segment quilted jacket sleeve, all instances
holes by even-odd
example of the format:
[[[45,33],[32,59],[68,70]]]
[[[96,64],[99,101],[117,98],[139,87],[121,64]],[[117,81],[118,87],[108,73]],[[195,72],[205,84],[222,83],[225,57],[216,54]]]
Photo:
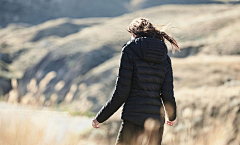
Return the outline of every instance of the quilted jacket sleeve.
[[[162,87],[162,91],[161,89],[162,93],[161,96],[165,106],[166,111],[168,115],[170,121],[172,121],[176,119],[176,111],[177,109],[174,95],[173,86],[174,88],[173,83],[173,75],[171,61],[170,57],[168,55],[167,59],[170,65],[168,66],[167,71],[165,75],[164,81]]]
[[[116,78],[115,90],[112,96],[107,102],[101,109],[96,116],[97,121],[100,123],[104,122],[105,121],[118,110],[127,99],[129,95],[131,89],[132,75],[133,71],[132,52],[129,47],[124,47],[127,45],[124,45],[122,50],[120,62],[120,65],[117,80]]]

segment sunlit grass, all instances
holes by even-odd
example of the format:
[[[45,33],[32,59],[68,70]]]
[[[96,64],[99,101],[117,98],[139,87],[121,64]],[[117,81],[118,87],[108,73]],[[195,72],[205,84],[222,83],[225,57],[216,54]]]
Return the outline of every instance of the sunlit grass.
[[[70,144],[74,145],[78,143],[78,135],[70,134],[66,132],[63,138],[59,139],[58,137],[58,133],[53,131],[53,133],[49,135],[49,130],[48,126],[49,122],[48,122],[47,118],[43,118],[39,117],[41,121],[41,123],[36,123],[30,116],[30,114],[25,114],[19,113],[18,115],[16,110],[16,113],[10,115],[4,114],[5,115],[0,118],[0,145],[44,145],[42,144],[49,145],[65,145]]]

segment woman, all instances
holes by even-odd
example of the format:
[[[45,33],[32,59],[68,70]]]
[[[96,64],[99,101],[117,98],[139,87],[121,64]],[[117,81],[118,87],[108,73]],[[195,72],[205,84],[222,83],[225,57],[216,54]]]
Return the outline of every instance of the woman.
[[[116,144],[120,145],[135,144],[133,145],[141,144],[144,142],[150,144],[161,144],[163,132],[163,128],[165,121],[165,115],[162,102],[162,100],[169,118],[168,124],[172,126],[176,120],[176,104],[173,89],[173,79],[171,61],[169,56],[167,55],[168,51],[164,42],[166,40],[170,42],[172,46],[172,50],[174,54],[174,50],[173,45],[179,52],[180,50],[176,41],[164,32],[159,30],[146,18],[137,18],[132,21],[127,29],[127,30],[131,35],[131,40],[129,41],[123,46],[118,76],[115,89],[113,95],[102,109],[101,109],[93,120],[92,124],[94,128],[99,128],[98,124],[105,121],[113,114],[124,104],[123,107],[121,117],[123,120],[122,124],[120,128]],[[148,138],[144,140],[144,133]],[[153,135],[157,135],[158,137],[152,138]]]

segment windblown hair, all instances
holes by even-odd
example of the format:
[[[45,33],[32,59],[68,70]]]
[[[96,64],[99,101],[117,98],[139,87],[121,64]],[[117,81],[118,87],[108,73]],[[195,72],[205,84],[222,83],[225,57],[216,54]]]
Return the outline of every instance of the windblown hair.
[[[140,17],[133,20],[127,28],[127,30],[129,33],[133,33],[137,37],[146,37],[155,38],[160,40],[164,42],[165,42],[165,39],[170,42],[170,43],[172,46],[172,52],[175,53],[175,51],[174,46],[179,52],[180,50],[180,49],[175,39],[171,37],[163,30],[160,31],[156,26],[157,25],[152,24],[147,18]]]

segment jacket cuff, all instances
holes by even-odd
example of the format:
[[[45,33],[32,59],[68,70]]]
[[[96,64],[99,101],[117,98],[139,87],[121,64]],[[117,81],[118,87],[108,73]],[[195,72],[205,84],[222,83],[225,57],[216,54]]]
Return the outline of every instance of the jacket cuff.
[[[95,118],[99,123],[103,123],[105,121],[101,120],[99,116],[96,116]]]

